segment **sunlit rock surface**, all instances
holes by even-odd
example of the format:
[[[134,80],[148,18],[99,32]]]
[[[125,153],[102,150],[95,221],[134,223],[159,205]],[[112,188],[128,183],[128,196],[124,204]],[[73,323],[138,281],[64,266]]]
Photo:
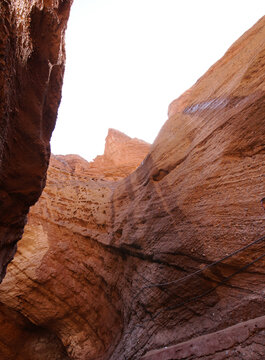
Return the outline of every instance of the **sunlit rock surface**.
[[[42,353],[37,359],[47,359],[51,346],[57,349],[61,340],[70,358],[88,359],[105,358],[107,353],[111,353],[120,338],[123,326],[122,298],[116,285],[122,274],[122,262],[119,255],[101,244],[108,244],[112,241],[111,224],[111,199],[118,182],[112,180],[126,176],[140,165],[150,149],[150,145],[138,139],[133,139],[118,131],[110,129],[107,137],[104,155],[97,157],[95,161],[90,163],[76,155],[52,156],[48,172],[47,185],[39,201],[31,210],[28,224],[14,260],[8,268],[8,272],[0,288],[0,299],[3,304],[23,315],[36,331],[46,330],[45,339],[49,335],[52,340],[51,345],[43,344]],[[1,359],[10,359],[6,354],[11,354],[15,340],[8,342],[6,353],[0,351]],[[27,331],[28,323],[20,320],[18,332],[24,326]],[[4,333],[2,342],[5,343],[9,335]],[[3,311],[3,315],[8,319],[10,313]],[[29,358],[23,355],[23,359],[35,359],[34,354]]]
[[[264,275],[265,246],[263,237],[265,215],[259,200],[264,197],[265,151],[265,17],[238,40],[228,51],[192,88],[170,106],[168,119],[146,157],[146,151],[134,167],[140,166],[130,175],[120,180],[123,160],[131,157],[125,152],[133,147],[113,144],[111,130],[107,142],[109,147],[104,156],[96,159],[92,165],[75,156],[52,158],[46,189],[39,201],[32,209],[27,227],[16,258],[8,268],[8,273],[0,288],[0,299],[5,317],[15,319],[14,313],[38,328],[45,329],[44,337],[51,336],[51,344],[58,349],[62,345],[69,358],[81,360],[137,360],[145,356],[147,360],[164,359],[179,359],[181,354],[188,359],[250,359],[263,359],[265,355],[264,344]],[[111,163],[112,170],[101,174],[96,170],[97,164]],[[122,137],[125,143],[132,140]]]
[[[45,184],[46,173],[50,154],[49,140],[54,126],[58,107],[60,100],[65,58],[64,47],[64,34],[72,0],[6,0],[0,2],[0,283],[5,273],[6,266],[15,253],[17,241],[21,238],[29,207],[37,201]]]
[[[89,165],[77,155],[68,155],[61,159],[67,159],[67,161],[74,169],[76,171],[83,174],[85,173],[91,177],[96,179],[99,178],[103,178],[106,180],[118,180],[123,178],[134,171],[140,164],[140,163],[150,150],[150,144],[136,138],[132,138],[117,130],[113,129],[109,129],[106,139],[104,154],[96,157],[93,162],[90,162]],[[58,155],[56,159],[59,159]]]

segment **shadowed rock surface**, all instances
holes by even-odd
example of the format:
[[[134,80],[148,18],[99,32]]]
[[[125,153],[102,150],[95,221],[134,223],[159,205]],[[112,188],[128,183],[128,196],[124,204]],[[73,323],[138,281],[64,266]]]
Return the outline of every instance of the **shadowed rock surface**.
[[[151,352],[142,358],[144,360],[173,360],[187,359],[185,360],[198,359],[209,360],[214,358],[215,360],[236,359],[252,360],[257,359],[263,359],[265,352],[265,344],[264,340],[265,332],[265,317],[264,316],[244,322],[243,322],[220,331],[193,339],[184,343],[181,343],[175,346],[167,347],[161,350]]]
[[[117,152],[109,132],[109,147],[103,157],[96,160],[97,165],[111,163],[112,169],[101,175],[96,166],[74,156],[52,158],[46,188],[38,203],[32,208],[27,226],[16,257],[9,267],[7,276],[0,287],[0,300],[2,304],[42,329],[53,338],[54,346],[62,345],[70,359],[85,360],[139,360],[146,354],[148,359],[157,360],[157,349],[175,345],[180,353],[159,353],[166,359],[218,359],[222,356],[232,359],[264,359],[264,345],[258,346],[264,337],[264,261],[265,257],[264,230],[264,212],[259,203],[264,196],[265,152],[264,140],[265,134],[265,17],[256,25],[241,37],[215,65],[190,89],[170,106],[169,117],[144,160],[145,153],[135,166],[140,165],[132,174],[121,180],[122,157],[115,161]],[[199,346],[198,352],[191,350],[191,344]],[[122,137],[122,144],[132,140]],[[215,342],[221,339],[223,344],[222,348]]]
[[[1,304],[0,307],[0,324],[1,328],[0,339],[0,359],[17,360],[33,359],[36,360],[67,360],[69,359],[59,339],[55,336],[45,329],[34,325],[25,317],[8,307]]]
[[[21,238],[29,209],[38,199],[44,187],[50,154],[49,140],[56,121],[57,110],[60,100],[65,58],[64,45],[64,34],[72,0],[3,0],[0,4],[0,139],[0,283],[4,275],[6,267],[16,251],[16,243]]]

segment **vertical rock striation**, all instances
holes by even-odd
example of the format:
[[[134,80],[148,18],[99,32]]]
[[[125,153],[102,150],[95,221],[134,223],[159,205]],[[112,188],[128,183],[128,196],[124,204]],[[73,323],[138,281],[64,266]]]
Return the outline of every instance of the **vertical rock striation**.
[[[37,201],[44,187],[50,152],[49,140],[55,124],[58,106],[60,101],[65,59],[64,44],[64,34],[72,0],[3,0],[0,5],[0,135],[0,262],[0,281],[2,280],[7,265],[15,253],[17,241],[21,238],[29,207]]]

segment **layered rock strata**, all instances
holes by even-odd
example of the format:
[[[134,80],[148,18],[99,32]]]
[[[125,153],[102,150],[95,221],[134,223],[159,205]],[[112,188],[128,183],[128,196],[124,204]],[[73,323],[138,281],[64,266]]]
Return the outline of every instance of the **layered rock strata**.
[[[60,100],[65,58],[64,45],[64,34],[72,0],[3,0],[0,5],[0,130],[0,228],[0,282],[4,275],[7,264],[13,256],[16,249],[16,244],[22,235],[29,207],[37,201],[44,187],[50,152],[49,141],[55,122],[58,107]]]
[[[28,225],[17,256],[8,269],[8,274],[0,288],[0,301],[12,311],[17,312],[32,324],[43,329],[62,345],[69,358],[84,360],[135,360],[156,355],[156,350],[173,345],[181,347],[182,352],[188,351],[195,358],[187,342],[194,340],[193,344],[201,343],[200,356],[215,358],[221,350],[228,359],[242,358],[242,352],[226,354],[231,337],[229,352],[245,347],[245,359],[264,359],[264,346],[257,349],[257,343],[263,336],[265,302],[264,275],[265,246],[264,239],[264,211],[260,205],[260,199],[264,197],[265,151],[264,141],[265,131],[265,18],[262,18],[255,26],[242,36],[214,66],[187,92],[170,106],[170,117],[163,127],[145,159],[132,174],[118,181],[113,166],[113,174],[89,173],[93,167],[75,159],[56,157],[52,159],[46,190],[31,212]],[[224,346],[222,350],[215,344],[210,352],[202,347],[207,334],[209,342],[222,338]],[[232,327],[238,324],[238,341]]]
[[[96,157],[93,161],[89,163],[77,155],[56,156],[56,159],[64,161],[73,169],[75,173],[86,175],[95,180],[98,179],[113,180],[119,180],[127,176],[135,170],[150,150],[150,145],[144,141],[136,138],[131,138],[123,133],[115,129],[109,129],[106,139],[105,145],[104,154]]]
[[[25,359],[49,359],[50,348],[59,349],[58,338],[64,345],[63,350],[50,359],[65,359],[66,348],[69,358],[91,359],[104,358],[113,350],[119,339],[123,327],[122,304],[116,284],[121,276],[120,257],[112,251],[108,251],[101,245],[106,242],[105,238],[108,233],[111,197],[118,183],[115,179],[124,177],[137,168],[150,150],[150,145],[138,139],[132,139],[119,131],[110,129],[107,136],[104,154],[90,163],[76,155],[52,156],[48,172],[47,185],[39,201],[31,210],[23,238],[20,243],[15,259],[9,266],[7,275],[0,288],[0,295],[3,305],[29,321],[23,322],[21,318],[17,332],[24,327],[26,335],[29,324],[38,332],[46,330],[45,335],[52,339],[48,348],[44,336],[42,353],[37,355],[33,351],[29,357],[21,356]],[[12,359],[11,354],[16,340],[13,336],[13,342],[9,341],[6,347],[10,352],[0,353],[2,359]],[[5,332],[2,336],[2,343],[7,343],[9,336]],[[35,344],[35,339],[28,338],[28,342]],[[10,313],[3,312],[7,319]]]
[[[260,359],[264,359],[265,349],[264,337],[265,331],[265,317],[264,316],[244,322],[243,322],[211,334],[204,335],[199,337],[174,346],[164,348],[160,350],[150,352],[141,359],[146,360],[179,360],[184,359],[188,360],[195,359],[201,359],[206,360],[213,359],[217,360],[234,359],[242,359],[247,360]]]

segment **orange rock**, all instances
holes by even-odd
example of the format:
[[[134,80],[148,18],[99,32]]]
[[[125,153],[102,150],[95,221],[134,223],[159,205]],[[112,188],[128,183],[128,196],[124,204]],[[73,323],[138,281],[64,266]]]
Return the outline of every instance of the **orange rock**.
[[[150,149],[150,144],[138,139],[134,138],[133,139],[126,135],[121,132],[114,129],[109,129],[106,141],[104,155],[98,156],[94,159],[94,162],[90,163],[90,168],[89,173],[96,175],[98,172],[98,176],[102,177],[103,175],[106,179],[113,180],[117,180],[125,177],[132,172],[139,166],[141,162],[148,153]]]
[[[38,203],[32,208],[27,226],[16,257],[8,269],[8,273],[0,288],[0,300],[4,307],[8,306],[38,328],[45,328],[53,339],[59,339],[70,358],[80,360],[137,360],[150,351],[172,345],[181,353],[195,355],[187,341],[191,339],[196,346],[201,346],[197,353],[217,359],[228,349],[244,359],[264,358],[264,349],[262,335],[264,319],[250,320],[264,316],[264,232],[264,212],[260,205],[260,199],[264,198],[265,76],[264,52],[265,16],[232,46],[221,60],[214,65],[203,77],[170,108],[170,118],[164,125],[146,157],[147,145],[131,140],[117,132],[109,131],[106,152],[91,165],[75,156],[56,156],[52,158],[46,188]],[[128,162],[131,168],[141,165],[131,174],[124,173]],[[216,339],[221,339],[224,345],[221,355]],[[252,341],[246,332],[253,333],[256,323],[258,328]],[[207,348],[207,339],[199,337],[211,333],[209,340],[211,347]]]
[[[102,245],[107,246],[113,237],[109,230],[111,218],[111,198],[117,183],[110,179],[125,177],[139,165],[148,152],[150,145],[137,139],[133,139],[115,130],[110,130],[106,140],[105,152],[100,161],[96,160],[91,164],[77,155],[52,156],[48,172],[47,185],[39,201],[31,210],[26,228],[14,261],[9,267],[7,275],[0,288],[1,301],[25,316],[34,324],[38,325],[37,330],[44,328],[48,330],[43,336],[49,337],[53,340],[51,345],[44,344],[42,359],[47,359],[50,349],[59,347],[58,338],[62,341],[70,357],[82,359],[94,359],[104,357],[113,350],[119,339],[123,327],[122,306],[122,299],[115,284],[119,281],[122,263],[119,255],[106,250]],[[120,150],[128,161],[128,165],[121,159]],[[23,306],[22,312],[19,304],[22,297]],[[110,272],[112,268],[118,268],[115,273]],[[34,342],[34,338],[27,341]],[[3,355],[3,360],[8,358]]]

